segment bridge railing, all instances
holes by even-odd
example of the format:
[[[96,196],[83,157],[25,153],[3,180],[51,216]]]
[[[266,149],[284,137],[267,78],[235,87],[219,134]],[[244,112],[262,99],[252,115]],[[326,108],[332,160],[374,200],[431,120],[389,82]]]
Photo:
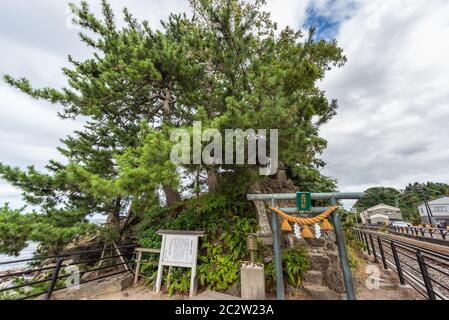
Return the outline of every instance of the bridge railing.
[[[375,263],[381,263],[384,269],[390,269],[396,272],[402,285],[409,285],[425,298],[431,300],[449,300],[449,255],[416,246],[406,242],[392,239],[361,229],[354,229],[355,234],[359,241],[364,243],[368,255],[373,257]]]
[[[80,251],[58,255],[48,256],[39,256],[27,259],[0,262],[0,267],[14,266],[20,263],[26,263],[27,267],[14,270],[0,272],[0,300],[20,300],[31,299],[41,297],[44,299],[49,300],[54,292],[66,289],[70,289],[91,282],[121,274],[128,272],[132,273],[133,267],[133,263],[132,259],[136,245],[128,245],[124,246],[116,246],[110,249],[105,247]],[[79,281],[74,281],[71,279],[79,279]]]

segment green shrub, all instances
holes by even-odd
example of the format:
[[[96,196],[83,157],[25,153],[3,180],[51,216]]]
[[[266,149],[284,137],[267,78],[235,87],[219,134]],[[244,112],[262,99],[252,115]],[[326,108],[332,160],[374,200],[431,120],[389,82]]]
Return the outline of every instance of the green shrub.
[[[204,230],[205,234],[202,239],[198,257],[198,264],[197,275],[200,280],[200,284],[214,290],[225,291],[238,280],[240,262],[248,259],[248,253],[246,245],[246,238],[248,233],[252,233],[256,231],[257,222],[254,211],[246,201],[229,200],[227,197],[218,195],[203,195],[205,196],[187,200],[174,208],[154,208],[146,213],[138,227],[138,240],[140,245],[149,248],[160,248],[161,237],[155,233],[159,229],[186,230]],[[169,294],[188,292],[189,276],[189,270],[185,269],[174,272],[168,290]],[[153,280],[155,267],[145,266],[141,272],[149,278]]]
[[[200,281],[201,285],[206,285],[209,289],[221,291],[226,290],[236,282],[239,278],[239,267],[240,263],[233,259],[232,255],[220,255],[218,254],[209,259],[207,256],[207,262],[202,263],[198,267],[198,274]]]
[[[172,268],[172,274],[170,275],[167,274],[165,278],[166,282],[168,282],[168,278],[170,277],[170,283],[171,283],[168,289],[168,295],[171,296],[175,293],[180,293],[184,294],[189,292],[190,285],[191,271],[189,270],[178,268]]]
[[[287,280],[292,286],[297,287],[301,285],[303,276],[306,271],[310,269],[310,263],[308,259],[308,253],[306,249],[302,247],[297,247],[295,248],[290,248],[282,250],[282,259],[284,280]],[[275,278],[275,265],[274,260],[265,266],[266,277],[270,282],[274,282]]]

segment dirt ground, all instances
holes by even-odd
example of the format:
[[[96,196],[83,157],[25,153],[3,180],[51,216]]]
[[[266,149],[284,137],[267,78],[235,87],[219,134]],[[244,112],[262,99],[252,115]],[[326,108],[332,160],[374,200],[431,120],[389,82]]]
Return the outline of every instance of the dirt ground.
[[[415,292],[413,288],[406,286],[401,286],[396,274],[391,271],[386,271],[378,265],[368,263],[360,267],[355,276],[356,295],[358,300],[422,300],[422,296]],[[111,293],[95,298],[103,300],[187,300],[190,298],[185,295],[176,295],[168,297],[166,293],[156,294],[152,289],[143,287],[132,287],[120,292]],[[293,297],[289,297],[289,299],[296,300],[310,300],[310,298],[303,294]]]
[[[356,296],[358,300],[420,300],[424,298],[412,288],[408,286],[401,286],[399,282],[398,277],[392,270],[384,270],[381,264],[374,264],[369,256],[365,256],[365,262],[359,266],[354,275],[354,284],[356,291]],[[152,288],[145,286],[143,281],[134,286],[120,291],[115,280],[111,279],[98,284],[93,283],[88,287],[81,291],[68,294],[61,293],[56,299],[103,300],[189,300],[189,295],[174,295],[170,297],[165,293],[156,294]],[[311,300],[310,296],[302,290],[298,290],[297,293],[290,293],[286,295],[288,300]],[[221,299],[220,295],[212,295],[212,298],[204,294],[195,298],[196,300],[201,299]],[[267,296],[267,300],[276,299],[272,293]]]
[[[101,296],[101,300],[183,300],[188,299],[188,296],[175,295],[168,297],[166,293],[157,294],[152,290],[148,288],[142,287],[131,287],[121,292],[111,293]]]

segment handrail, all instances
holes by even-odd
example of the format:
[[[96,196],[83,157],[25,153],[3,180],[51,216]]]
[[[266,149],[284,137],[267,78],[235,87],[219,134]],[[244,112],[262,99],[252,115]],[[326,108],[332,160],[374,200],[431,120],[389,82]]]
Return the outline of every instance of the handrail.
[[[11,291],[39,284],[48,283],[48,287],[38,293],[33,293],[27,294],[20,292],[14,299],[22,300],[29,299],[41,296],[45,294],[45,299],[49,300],[54,292],[67,288],[64,286],[58,286],[58,281],[69,277],[75,274],[82,276],[87,273],[96,273],[96,277],[86,280],[80,282],[79,285],[89,282],[109,277],[126,272],[133,272],[129,265],[134,251],[128,251],[137,247],[137,245],[133,244],[131,245],[115,246],[111,248],[116,250],[118,254],[104,257],[103,255],[93,259],[86,259],[76,262],[70,262],[64,263],[65,260],[88,253],[101,252],[105,250],[107,246],[104,246],[100,249],[91,249],[57,255],[46,256],[41,256],[33,258],[10,261],[0,262],[0,265],[15,264],[19,262],[41,261],[57,259],[56,263],[51,266],[34,269],[28,269],[0,275],[0,280],[11,278],[13,279],[44,271],[48,271],[45,279],[39,279],[36,281],[31,281],[7,287],[0,289],[0,294],[6,294]],[[120,258],[120,263],[115,263],[111,265],[99,266],[95,268],[91,268],[71,274],[66,274],[60,275],[60,271],[67,267],[108,260],[112,261],[116,260]],[[123,266],[123,271],[118,272],[102,276],[98,276],[98,271],[118,267]],[[122,253],[119,249],[123,249]]]
[[[401,284],[408,283],[413,288],[429,300],[449,300],[449,277],[447,272],[437,269],[436,265],[448,267],[449,256],[432,250],[423,248],[403,241],[390,238],[365,230],[358,228],[352,228],[359,241],[365,245],[366,250],[370,256],[374,256],[374,263],[378,262],[383,264],[384,269],[390,268],[398,274]],[[367,234],[371,240],[375,237],[376,241],[368,241]],[[405,254],[404,250],[409,253],[413,253],[414,255]],[[443,284],[443,279],[447,280]]]
[[[24,262],[40,260],[54,259],[57,258],[65,258],[82,254],[102,251],[104,248],[102,247],[98,249],[91,249],[80,251],[69,253],[71,252],[60,254],[61,255],[40,256],[35,257],[31,258],[16,260],[12,260],[8,261],[0,262],[0,265],[13,264]],[[119,249],[129,248],[133,248],[137,245],[125,245],[127,246],[122,246],[116,247]]]

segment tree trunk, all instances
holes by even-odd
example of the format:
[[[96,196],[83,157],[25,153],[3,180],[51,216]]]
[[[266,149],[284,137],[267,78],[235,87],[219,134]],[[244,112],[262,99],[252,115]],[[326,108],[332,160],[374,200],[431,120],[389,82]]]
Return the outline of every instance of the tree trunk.
[[[170,103],[172,102],[173,90],[173,81],[170,81],[166,89],[166,92],[163,103],[163,107],[162,108],[166,116],[170,116],[171,112],[171,110]]]
[[[165,194],[166,198],[166,204],[167,206],[171,206],[175,204],[181,200],[181,197],[179,191],[169,186],[163,186],[163,190]]]
[[[209,167],[207,170],[207,181],[208,189],[210,193],[214,193],[218,192],[218,173],[215,167]]]
[[[109,213],[106,223],[113,225],[118,232],[119,234],[120,232],[120,219],[121,203],[121,199],[119,198],[115,200],[115,207],[113,211]]]

